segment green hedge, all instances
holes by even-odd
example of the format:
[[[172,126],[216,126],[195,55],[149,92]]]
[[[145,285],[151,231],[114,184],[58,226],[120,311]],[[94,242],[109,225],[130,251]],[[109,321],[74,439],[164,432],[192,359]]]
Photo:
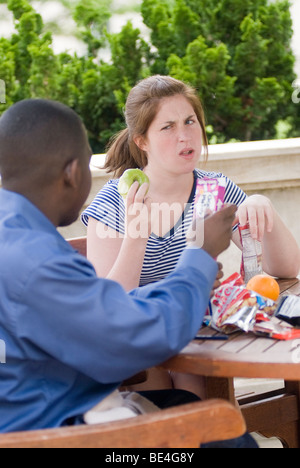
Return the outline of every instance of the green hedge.
[[[150,44],[143,39],[139,30],[134,28],[129,21],[118,34],[107,34],[106,27],[110,14],[110,0],[81,0],[76,3],[74,17],[82,38],[87,45],[87,54],[82,57],[67,53],[57,54],[53,52],[51,33],[45,31],[42,19],[27,0],[7,0],[7,6],[14,16],[15,32],[10,39],[0,38],[0,79],[6,83],[6,103],[0,103],[0,114],[15,101],[30,97],[42,97],[60,100],[75,109],[82,117],[88,130],[94,152],[103,152],[110,136],[124,126],[123,109],[128,91],[140,79],[153,73],[168,74],[188,82],[196,87],[202,99],[206,112],[209,137],[211,142],[241,141],[299,136],[300,106],[292,102],[295,59],[291,49],[292,25],[288,0],[280,0],[273,2],[266,0],[143,0],[141,8],[144,23],[150,30],[151,39]],[[110,47],[111,59],[106,62],[98,58],[99,51],[106,46]]]

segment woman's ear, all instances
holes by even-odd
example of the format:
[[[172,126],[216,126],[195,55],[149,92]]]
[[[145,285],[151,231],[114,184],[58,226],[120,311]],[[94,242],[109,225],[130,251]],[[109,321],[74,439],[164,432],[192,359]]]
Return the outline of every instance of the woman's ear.
[[[145,138],[141,135],[140,135],[133,138],[134,143],[136,144],[139,149],[145,152],[147,152],[147,144]]]

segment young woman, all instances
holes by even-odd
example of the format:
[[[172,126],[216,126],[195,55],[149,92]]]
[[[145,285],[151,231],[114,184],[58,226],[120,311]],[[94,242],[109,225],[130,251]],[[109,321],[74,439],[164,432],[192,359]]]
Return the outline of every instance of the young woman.
[[[125,203],[117,191],[118,179],[112,180],[101,190],[93,202],[83,214],[82,219],[88,227],[88,256],[95,266],[99,276],[109,277],[118,281],[128,290],[160,279],[168,274],[174,267],[185,245],[185,234],[192,221],[193,203],[196,179],[206,177],[221,177],[222,174],[208,173],[196,168],[204,148],[205,158],[207,154],[207,141],[202,105],[194,89],[181,82],[170,77],[154,76],[141,81],[133,88],[127,100],[125,113],[127,128],[116,137],[107,154],[106,169],[120,177],[127,168],[142,168],[151,181],[147,198],[155,206],[172,207],[169,212],[170,218],[166,220],[167,209],[162,210],[162,215],[159,220],[152,216],[152,227],[150,237],[125,236]],[[295,240],[276,212],[270,200],[261,195],[246,196],[233,182],[226,178],[227,184],[225,202],[239,205],[237,221],[243,225],[249,222],[253,239],[260,239],[263,244],[263,266],[266,273],[279,277],[293,277],[298,275],[300,264],[299,249]],[[235,226],[232,240],[240,247],[239,234]]]
[[[82,220],[88,227],[88,256],[94,265],[99,276],[107,277],[118,281],[128,290],[162,279],[173,270],[186,244],[186,234],[192,222],[193,216],[196,181],[205,177],[224,177],[223,174],[209,173],[196,168],[203,152],[205,162],[207,155],[207,141],[203,109],[195,90],[182,82],[166,76],[153,76],[138,83],[130,92],[125,108],[126,128],[116,136],[107,154],[106,169],[110,172],[114,172],[117,178],[110,181],[99,193],[93,202],[82,215]],[[263,253],[263,268],[266,273],[279,277],[293,277],[298,274],[300,266],[300,255],[297,243],[278,215],[269,199],[261,195],[248,196],[229,179],[225,177],[226,181],[225,202],[238,205],[236,223],[233,229],[233,241],[240,247],[239,233],[237,227],[237,223],[245,224],[249,222],[253,238],[262,241]],[[151,180],[149,190],[146,196],[146,188],[139,190],[136,199],[134,188],[126,205],[117,190],[118,179],[127,168],[141,168]],[[134,214],[129,213],[131,207],[144,204],[146,198],[146,205],[152,205],[152,214],[146,235],[128,235],[126,228],[134,219]]]

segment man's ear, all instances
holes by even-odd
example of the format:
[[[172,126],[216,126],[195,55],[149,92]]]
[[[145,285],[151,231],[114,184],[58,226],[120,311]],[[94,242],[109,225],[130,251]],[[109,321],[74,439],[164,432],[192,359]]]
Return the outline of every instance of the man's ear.
[[[141,135],[139,135],[133,138],[133,139],[135,143],[138,147],[141,150],[146,152],[147,150],[147,144],[145,138]]]
[[[78,186],[79,175],[80,171],[79,165],[79,161],[78,159],[74,159],[67,164],[64,169],[64,181],[66,185],[75,188]]]

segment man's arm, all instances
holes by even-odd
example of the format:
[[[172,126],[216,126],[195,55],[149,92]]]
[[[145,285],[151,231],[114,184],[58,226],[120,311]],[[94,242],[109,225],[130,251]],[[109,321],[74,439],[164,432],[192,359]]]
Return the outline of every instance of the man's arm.
[[[185,252],[176,270],[166,280],[140,289],[128,295],[120,285],[112,281],[97,278],[90,264],[78,254],[51,259],[31,274],[20,298],[21,307],[17,319],[17,332],[22,338],[28,357],[38,349],[54,358],[100,382],[106,383],[119,382],[144,369],[158,364],[181,350],[193,337],[201,325],[203,316],[207,306],[211,289],[217,272],[217,264],[205,251],[198,250]]]
[[[193,337],[201,325],[218,268],[212,257],[217,255],[228,246],[231,236],[231,227],[235,211],[230,206],[208,218],[205,222],[203,251],[198,248],[188,249],[184,252],[174,272],[163,281],[147,286],[129,294],[116,282],[97,278],[95,271],[90,263],[77,253],[68,250],[54,255],[30,273],[18,298],[19,302],[16,314],[16,332],[20,337],[29,359],[36,357],[36,352],[47,354],[68,366],[102,383],[119,382],[146,368],[156,365],[180,351]]]

